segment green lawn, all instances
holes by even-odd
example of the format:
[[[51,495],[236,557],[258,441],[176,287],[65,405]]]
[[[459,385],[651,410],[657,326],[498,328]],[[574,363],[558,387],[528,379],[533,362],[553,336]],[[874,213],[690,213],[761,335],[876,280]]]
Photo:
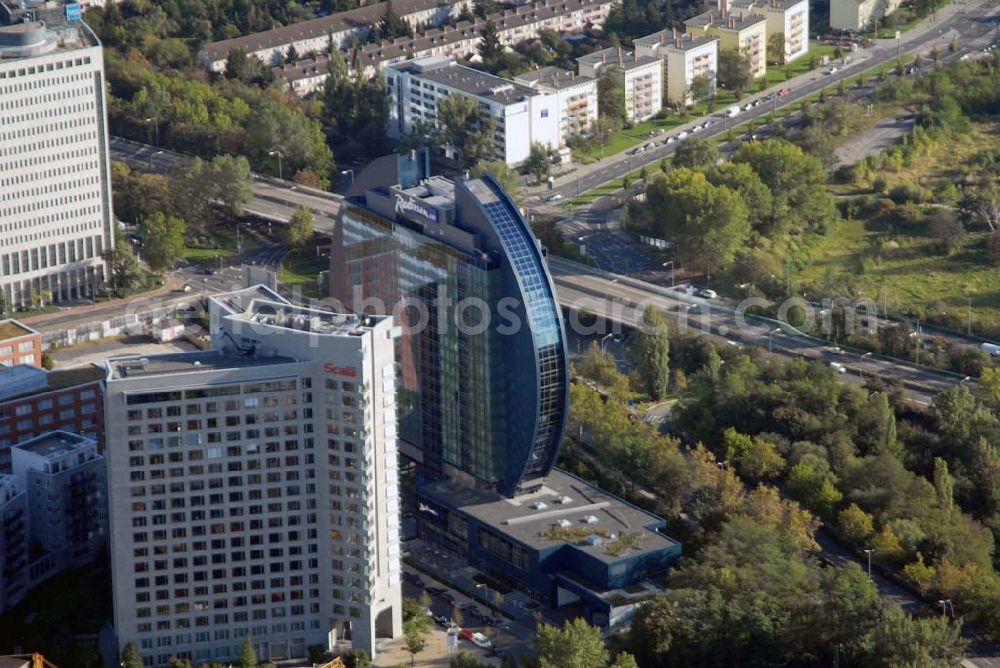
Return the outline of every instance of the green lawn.
[[[228,250],[216,248],[206,248],[186,247],[184,253],[184,258],[189,261],[203,263],[208,263],[213,261],[219,257],[225,257],[231,254]]]
[[[1000,286],[997,281],[997,268],[989,264],[985,248],[986,233],[982,232],[970,234],[962,250],[948,257],[934,250],[931,240],[921,235],[900,235],[889,243],[883,243],[876,258],[872,247],[888,229],[884,224],[855,220],[846,220],[812,249],[807,268],[793,276],[793,281],[803,283],[821,283],[827,275],[853,275],[855,284],[862,296],[882,301],[883,285],[890,313],[918,307],[933,309],[942,308],[951,313],[966,315],[971,297],[973,320],[996,323],[1000,319]]]
[[[325,291],[321,291],[317,285],[317,277],[319,273],[329,269],[329,258],[323,255],[316,256],[314,249],[310,248],[306,250],[294,250],[286,254],[282,262],[282,268],[279,278],[280,282],[291,287],[298,286],[306,296],[317,297],[325,296]]]
[[[783,83],[789,79],[803,74],[810,71],[810,62],[813,57],[819,62],[823,56],[829,56],[832,60],[836,47],[832,45],[817,44],[812,46],[806,54],[798,58],[784,67],[777,65],[769,65],[767,71],[767,83],[768,87]]]
[[[888,19],[896,21],[896,27],[883,27],[878,30],[877,37],[881,39],[894,39],[896,31],[905,32],[911,29],[925,17],[920,16],[909,6],[902,6]]]

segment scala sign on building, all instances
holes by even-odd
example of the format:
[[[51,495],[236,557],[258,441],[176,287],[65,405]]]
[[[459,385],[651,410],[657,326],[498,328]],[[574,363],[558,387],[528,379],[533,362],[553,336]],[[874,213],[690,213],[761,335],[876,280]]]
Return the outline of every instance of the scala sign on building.
[[[433,223],[438,223],[438,213],[437,209],[425,205],[415,200],[406,198],[404,195],[396,193],[395,199],[395,210],[397,214],[415,214]]]
[[[81,19],[81,5],[76,3],[72,4],[65,5],[65,13],[67,21],[77,21]]]
[[[323,366],[325,372],[330,374],[353,378],[358,376],[358,372],[355,368],[338,366],[330,362],[326,362]]]

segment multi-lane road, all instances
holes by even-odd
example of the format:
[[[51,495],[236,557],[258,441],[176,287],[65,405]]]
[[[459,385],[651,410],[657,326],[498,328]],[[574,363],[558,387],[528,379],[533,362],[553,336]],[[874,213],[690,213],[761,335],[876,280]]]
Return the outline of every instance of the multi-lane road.
[[[577,312],[584,310],[627,326],[634,326],[641,320],[643,308],[653,307],[665,312],[682,331],[703,334],[739,345],[758,346],[776,355],[814,359],[843,367],[845,379],[861,383],[870,378],[898,379],[902,384],[907,397],[916,404],[928,406],[935,394],[963,381],[963,377],[952,373],[858,351],[837,348],[821,340],[799,334],[792,327],[747,314],[713,300],[692,298],[679,291],[670,290],[629,277],[611,274],[559,258],[549,257],[549,263],[561,305]],[[579,326],[572,315],[567,324],[572,328]]]
[[[298,207],[305,207],[311,210],[314,216],[314,228],[317,232],[330,234],[340,208],[341,196],[258,174],[253,174],[252,198],[245,208],[246,213],[275,222],[286,222]],[[120,138],[112,138],[110,142],[111,153],[113,159],[143,170],[166,173],[185,166],[190,163],[193,157]]]
[[[725,120],[722,113],[713,118],[710,126],[700,130],[696,136],[713,137],[725,134],[729,125],[764,118],[771,113],[775,105],[784,107],[808,98],[842,79],[848,79],[879,65],[891,66],[895,63],[898,54],[926,53],[933,43],[940,42],[941,62],[957,60],[965,55],[977,52],[993,42],[996,26],[994,17],[1000,10],[994,3],[959,3],[964,8],[947,19],[942,19],[935,29],[908,40],[905,34],[898,51],[895,41],[883,40],[868,52],[868,58],[858,58],[852,63],[839,67],[835,73],[828,74],[818,71],[803,82],[792,85],[789,93],[776,101],[764,103],[743,112],[733,119]],[[590,190],[646,165],[652,165],[673,154],[678,142],[664,144],[665,136],[657,137],[659,145],[639,155],[630,156],[621,154],[603,159],[596,168],[583,172],[577,177],[570,175],[555,184],[552,190],[546,192],[546,196],[558,195],[569,198]],[[947,51],[947,45],[951,38],[956,38],[957,48],[952,54]],[[746,97],[744,104],[760,97]],[[673,134],[685,131],[678,127]]]

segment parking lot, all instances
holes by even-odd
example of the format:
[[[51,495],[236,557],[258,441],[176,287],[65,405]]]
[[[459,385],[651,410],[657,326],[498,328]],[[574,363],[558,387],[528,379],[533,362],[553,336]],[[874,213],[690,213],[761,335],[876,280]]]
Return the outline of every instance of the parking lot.
[[[522,594],[509,591],[504,593],[480,581],[481,576],[460,558],[439,547],[425,544],[417,539],[408,546],[408,561],[419,564],[419,572],[409,563],[404,567],[403,593],[406,598],[419,599],[424,592],[430,597],[429,609],[434,619],[435,628],[443,633],[458,621],[458,626],[467,631],[466,638],[459,637],[458,650],[470,651],[479,656],[499,660],[505,656],[516,657],[533,655],[534,620],[533,613],[538,605]],[[478,647],[469,637],[473,634],[483,634],[494,647],[488,649]]]
[[[616,273],[629,274],[660,270],[663,263],[647,251],[620,229],[603,224],[592,224],[581,221],[570,220],[559,224],[559,230],[568,241],[576,244],[583,249],[584,254],[592,258],[600,269]]]

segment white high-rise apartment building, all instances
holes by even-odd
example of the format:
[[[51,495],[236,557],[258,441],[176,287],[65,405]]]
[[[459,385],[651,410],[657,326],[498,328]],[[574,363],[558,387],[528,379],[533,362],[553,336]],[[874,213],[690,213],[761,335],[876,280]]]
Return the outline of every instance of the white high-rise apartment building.
[[[100,43],[88,27],[78,19],[66,20],[67,9],[62,6],[57,10],[36,8],[30,21],[0,27],[0,290],[10,304],[24,306],[40,299],[61,301],[91,296],[101,288],[105,277],[102,253],[112,247],[114,238],[102,52]]]
[[[223,660],[236,657],[246,635],[251,635],[259,656],[274,660],[306,657],[309,644],[344,650],[343,640],[374,654],[376,637],[400,636],[402,626],[395,395],[394,329],[390,318],[334,314],[292,305],[262,286],[214,297],[210,305],[213,351],[109,359],[106,406],[114,612],[119,647],[134,641],[150,666],[164,666],[171,656]]]
[[[438,107],[441,101],[454,94],[474,100],[481,112],[494,118],[495,157],[510,165],[521,164],[528,158],[532,144],[538,143],[553,149],[561,147],[559,96],[461,65],[446,57],[428,57],[406,61],[384,69],[390,98],[387,134],[394,139],[411,134],[421,123],[433,127],[438,125]],[[454,147],[444,147],[450,157],[454,152]]]

